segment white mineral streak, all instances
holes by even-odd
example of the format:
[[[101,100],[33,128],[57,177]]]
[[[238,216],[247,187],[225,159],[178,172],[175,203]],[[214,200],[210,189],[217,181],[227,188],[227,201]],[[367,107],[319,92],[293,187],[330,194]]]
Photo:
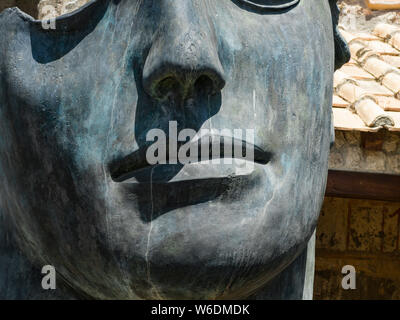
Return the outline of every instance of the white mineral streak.
[[[157,299],[162,300],[163,300],[157,288],[154,284],[151,279],[151,267],[149,259],[151,237],[151,235],[153,228],[153,213],[154,209],[153,188],[153,172],[154,168],[151,169],[150,184],[151,208],[150,225],[149,231],[147,239],[147,246],[146,251],[145,258],[147,265],[147,279],[149,283],[152,287]]]

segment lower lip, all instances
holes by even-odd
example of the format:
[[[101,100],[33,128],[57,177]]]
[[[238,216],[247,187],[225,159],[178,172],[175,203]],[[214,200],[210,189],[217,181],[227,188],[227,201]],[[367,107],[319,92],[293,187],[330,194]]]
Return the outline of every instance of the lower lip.
[[[135,176],[122,182],[116,182],[117,187],[127,202],[127,208],[131,202],[134,211],[140,212],[140,217],[146,222],[150,222],[165,214],[172,212],[176,210],[199,205],[207,203],[212,206],[219,202],[229,204],[242,201],[250,195],[254,195],[258,190],[262,189],[261,185],[268,183],[268,174],[266,165],[255,163],[248,164],[249,167],[254,166],[252,170],[247,171],[233,163],[229,164],[196,163],[185,165],[160,165],[146,168],[135,172]]]
[[[250,176],[265,166],[249,161],[237,159],[228,159],[217,159],[209,161],[205,161],[188,164],[169,164],[157,165],[138,170],[132,173],[130,178],[121,182],[123,184],[159,183],[172,183],[186,181],[205,179],[212,179],[247,176]]]

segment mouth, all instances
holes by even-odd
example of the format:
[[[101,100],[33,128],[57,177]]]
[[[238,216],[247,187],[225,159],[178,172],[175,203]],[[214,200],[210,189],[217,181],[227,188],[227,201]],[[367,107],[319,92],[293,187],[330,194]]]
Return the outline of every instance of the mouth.
[[[231,177],[251,174],[255,166],[263,166],[269,163],[272,157],[271,153],[266,151],[255,145],[243,140],[225,136],[208,134],[196,139],[193,139],[189,142],[178,142],[175,147],[171,145],[167,142],[165,156],[165,160],[154,164],[149,161],[148,153],[150,145],[145,146],[122,158],[114,161],[110,164],[109,168],[111,176],[114,182],[123,183],[174,182],[190,180]],[[190,150],[190,155],[185,154],[184,162],[178,155],[183,146],[186,150]],[[170,152],[172,147],[178,152]]]

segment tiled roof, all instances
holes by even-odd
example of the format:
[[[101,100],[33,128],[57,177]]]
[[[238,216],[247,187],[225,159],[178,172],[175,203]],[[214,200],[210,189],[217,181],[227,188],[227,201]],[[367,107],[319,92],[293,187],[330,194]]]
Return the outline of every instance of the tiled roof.
[[[375,132],[383,128],[392,131],[400,131],[400,27],[386,24],[378,24],[372,33],[351,33],[341,29],[342,34],[349,44],[352,58],[349,63],[345,64],[342,68],[336,71],[334,77],[334,87],[333,108],[335,128],[339,130],[350,130]]]

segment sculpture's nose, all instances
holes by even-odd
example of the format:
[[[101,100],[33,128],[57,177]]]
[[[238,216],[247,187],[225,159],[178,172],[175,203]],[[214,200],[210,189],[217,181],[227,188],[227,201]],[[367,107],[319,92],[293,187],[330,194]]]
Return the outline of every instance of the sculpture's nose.
[[[159,29],[146,60],[143,72],[143,85],[148,94],[157,99],[162,99],[173,94],[185,99],[194,90],[205,90],[209,95],[218,92],[225,86],[224,72],[218,54],[215,32],[207,15],[204,1],[192,0],[159,0],[162,18]]]

